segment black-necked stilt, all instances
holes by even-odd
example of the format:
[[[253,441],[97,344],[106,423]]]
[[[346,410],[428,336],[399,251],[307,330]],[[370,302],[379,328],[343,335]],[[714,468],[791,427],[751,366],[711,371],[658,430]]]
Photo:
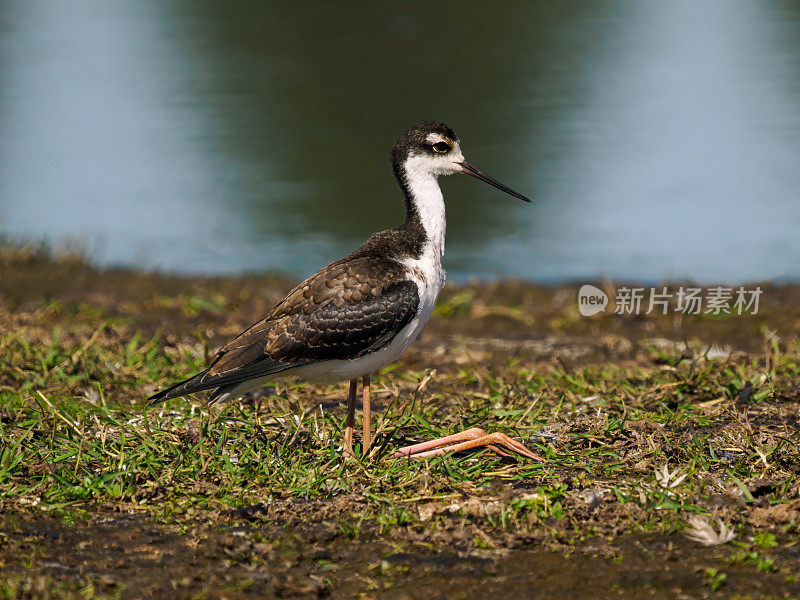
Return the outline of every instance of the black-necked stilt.
[[[358,250],[320,270],[293,289],[268,315],[228,343],[218,352],[209,368],[152,396],[149,404],[203,390],[213,390],[208,403],[232,399],[263,386],[277,375],[297,375],[315,382],[350,380],[345,445],[351,453],[357,381],[363,379],[363,453],[370,448],[370,374],[394,360],[410,346],[432,314],[437,297],[446,279],[441,263],[445,238],[445,207],[437,176],[466,173],[526,202],[531,201],[466,162],[453,129],[439,122],[423,121],[406,132],[393,147],[391,157],[393,172],[405,196],[406,219],[401,227],[373,234]],[[424,456],[486,445],[503,454],[503,449],[541,460],[522,444],[500,433],[488,435],[477,428],[461,433],[401,449],[393,456]]]

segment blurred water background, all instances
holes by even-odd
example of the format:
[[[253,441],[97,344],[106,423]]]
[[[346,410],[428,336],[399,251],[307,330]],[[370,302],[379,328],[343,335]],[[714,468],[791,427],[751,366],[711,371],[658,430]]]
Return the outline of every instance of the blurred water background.
[[[352,250],[373,231],[400,223],[403,206],[388,166],[388,150],[403,129],[422,119],[444,120],[459,133],[468,160],[535,200],[528,206],[468,177],[451,177],[442,181],[448,205],[448,245],[445,264],[451,279],[516,277],[549,283],[599,275],[646,281],[685,278],[711,283],[800,277],[800,2],[784,0],[511,1],[493,5],[480,1],[399,3],[395,2],[295,3],[192,0],[9,0],[0,2],[0,234],[11,239],[78,240],[96,263],[195,273],[281,271],[299,278]]]

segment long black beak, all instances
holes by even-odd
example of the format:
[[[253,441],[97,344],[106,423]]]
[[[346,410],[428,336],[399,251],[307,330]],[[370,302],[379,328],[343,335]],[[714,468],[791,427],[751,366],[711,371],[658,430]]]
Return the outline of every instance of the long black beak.
[[[463,173],[470,175],[495,187],[510,195],[530,203],[530,199],[506,186],[465,161],[460,163]]]

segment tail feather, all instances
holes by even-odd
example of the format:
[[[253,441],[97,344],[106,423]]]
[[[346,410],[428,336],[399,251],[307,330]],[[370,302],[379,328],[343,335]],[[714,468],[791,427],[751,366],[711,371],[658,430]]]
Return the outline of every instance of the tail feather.
[[[224,402],[232,398],[232,394],[239,384],[228,384],[230,385],[221,386],[215,389],[205,403],[209,406],[213,405],[219,402]]]
[[[148,406],[170,399],[205,390],[216,389],[210,399],[210,403],[224,400],[230,396],[224,395],[232,391],[242,382],[282,372],[294,367],[306,364],[311,361],[287,363],[265,358],[242,367],[234,369],[227,373],[213,375],[205,378],[214,365],[190,378],[179,382],[151,396],[147,400]]]
[[[198,383],[201,378],[205,375],[205,371],[174,384],[154,394],[147,399],[147,406],[151,406],[167,400],[185,395],[200,390],[191,384],[194,382]]]

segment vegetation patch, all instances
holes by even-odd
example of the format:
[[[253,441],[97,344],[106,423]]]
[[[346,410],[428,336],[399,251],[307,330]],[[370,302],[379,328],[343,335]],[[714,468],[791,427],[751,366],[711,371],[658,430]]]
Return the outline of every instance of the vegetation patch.
[[[720,593],[770,597],[799,597],[800,445],[800,288],[766,288],[758,316],[675,320],[674,315],[579,317],[574,287],[546,288],[515,282],[454,287],[446,293],[422,339],[401,361],[373,378],[375,441],[369,458],[349,458],[342,452],[346,388],[281,381],[228,406],[207,408],[202,395],[146,409],[142,400],[157,388],[200,370],[217,345],[261,315],[290,285],[275,276],[205,279],[94,270],[76,258],[58,259],[27,249],[5,248],[0,261],[0,597],[114,597],[282,594],[403,597],[423,572],[431,583],[430,592],[495,584],[498,593],[525,585],[513,573],[548,563],[560,577],[542,575],[538,583],[553,590],[580,589],[587,593],[615,586],[629,594]],[[548,460],[544,463],[500,457],[487,450],[422,460],[388,459],[395,447],[471,428],[508,433]],[[650,587],[631,581],[632,573],[650,573]],[[585,572],[577,589],[571,563]]]

